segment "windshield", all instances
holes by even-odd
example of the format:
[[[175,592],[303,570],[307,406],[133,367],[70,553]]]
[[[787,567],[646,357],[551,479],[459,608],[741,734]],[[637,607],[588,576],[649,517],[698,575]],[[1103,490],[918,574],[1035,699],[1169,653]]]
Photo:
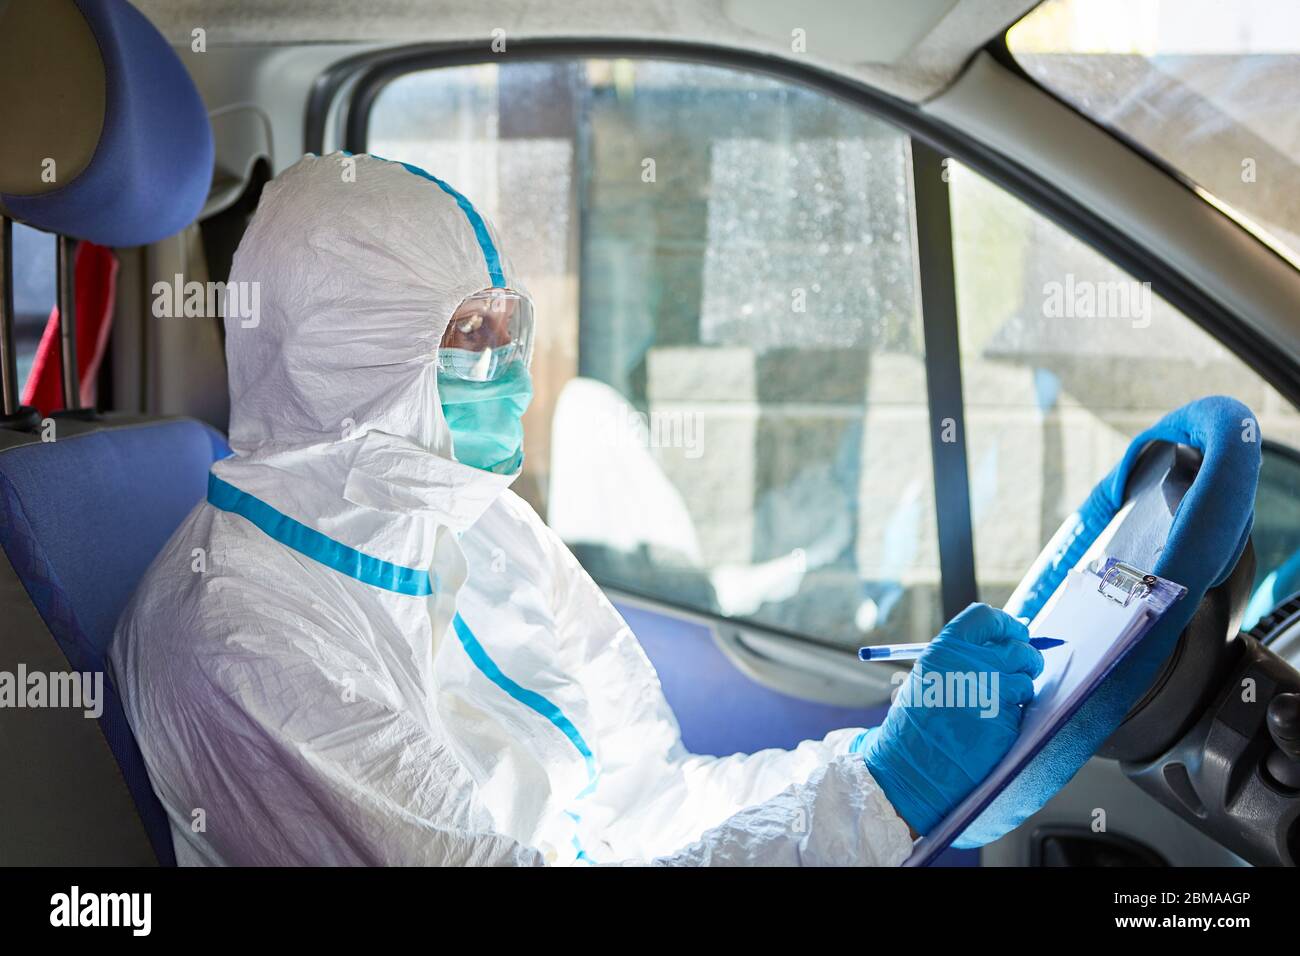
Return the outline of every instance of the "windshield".
[[[1130,138],[1183,175],[1209,201],[1223,209],[1292,262],[1300,265],[1300,48],[1300,3],[1290,0],[1046,0],[1009,31],[1007,44],[1018,62],[1034,78],[1088,116]]]

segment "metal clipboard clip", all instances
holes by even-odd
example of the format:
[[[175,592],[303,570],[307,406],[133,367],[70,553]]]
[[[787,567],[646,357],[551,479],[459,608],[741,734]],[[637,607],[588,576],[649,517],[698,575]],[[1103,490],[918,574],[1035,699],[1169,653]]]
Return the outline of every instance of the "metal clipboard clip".
[[[1157,577],[1125,564],[1117,562],[1106,570],[1098,587],[1098,593],[1126,608],[1133,600],[1146,597],[1158,581]]]

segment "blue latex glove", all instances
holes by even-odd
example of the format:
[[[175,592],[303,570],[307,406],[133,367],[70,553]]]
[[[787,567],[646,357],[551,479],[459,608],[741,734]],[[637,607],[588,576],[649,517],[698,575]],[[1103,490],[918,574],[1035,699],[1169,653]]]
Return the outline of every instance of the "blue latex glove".
[[[1033,679],[1043,671],[1043,655],[1028,643],[1028,629],[1012,616],[983,604],[972,604],[945,626],[914,665],[900,689],[881,727],[870,730],[862,750],[867,767],[901,817],[923,836],[980,783],[1007,752],[1018,735],[1024,705],[1033,698]]]

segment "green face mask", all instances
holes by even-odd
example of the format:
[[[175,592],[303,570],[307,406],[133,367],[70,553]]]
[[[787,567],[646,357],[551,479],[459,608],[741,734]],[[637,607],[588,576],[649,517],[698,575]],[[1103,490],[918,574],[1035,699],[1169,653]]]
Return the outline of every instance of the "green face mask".
[[[497,378],[491,381],[469,381],[438,372],[438,388],[443,412],[453,435],[456,461],[479,469],[500,474],[514,473],[521,465],[523,436],[522,417],[533,395],[531,379],[526,365],[516,360]]]

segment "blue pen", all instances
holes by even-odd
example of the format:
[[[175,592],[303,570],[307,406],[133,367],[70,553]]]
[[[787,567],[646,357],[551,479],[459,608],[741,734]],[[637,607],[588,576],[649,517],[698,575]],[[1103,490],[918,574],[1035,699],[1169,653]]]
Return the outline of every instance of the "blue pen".
[[[898,661],[913,660],[920,657],[930,642],[882,645],[860,648],[858,654],[860,661]],[[1040,650],[1044,650],[1065,644],[1065,640],[1042,637],[1036,637],[1029,640],[1030,645]]]

